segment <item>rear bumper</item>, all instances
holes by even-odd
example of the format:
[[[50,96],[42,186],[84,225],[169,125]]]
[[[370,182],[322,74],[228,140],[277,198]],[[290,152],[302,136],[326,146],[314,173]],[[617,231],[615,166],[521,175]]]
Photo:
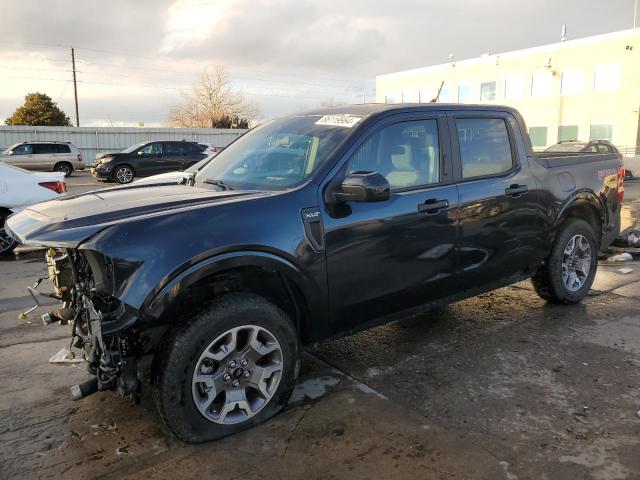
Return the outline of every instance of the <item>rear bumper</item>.
[[[612,222],[609,226],[608,231],[603,232],[602,241],[600,247],[601,252],[605,251],[611,244],[619,234],[621,230],[621,208],[622,207],[618,206],[617,210],[612,219],[611,218]]]

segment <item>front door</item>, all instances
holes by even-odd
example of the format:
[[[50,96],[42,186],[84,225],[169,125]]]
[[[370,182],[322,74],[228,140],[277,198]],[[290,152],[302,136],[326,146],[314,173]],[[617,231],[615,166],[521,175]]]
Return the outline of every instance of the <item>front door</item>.
[[[13,154],[11,155],[7,162],[8,163],[15,166],[26,169],[33,170],[37,169],[37,167],[33,149],[33,145],[29,144],[23,144],[16,147],[12,150]]]
[[[138,156],[138,160],[135,167],[137,175],[142,176],[155,175],[153,174],[161,173],[162,161],[162,142],[155,142],[149,144],[142,148],[137,152]]]
[[[323,213],[332,327],[333,332],[344,331],[377,318],[447,296],[455,285],[454,274],[457,262],[456,248],[458,195],[456,186],[448,183],[449,140],[446,134],[446,117],[437,114],[405,121],[388,121],[368,136],[350,157],[342,175],[358,171],[375,171],[385,176],[391,185],[391,197],[387,201],[375,203],[350,202]]]

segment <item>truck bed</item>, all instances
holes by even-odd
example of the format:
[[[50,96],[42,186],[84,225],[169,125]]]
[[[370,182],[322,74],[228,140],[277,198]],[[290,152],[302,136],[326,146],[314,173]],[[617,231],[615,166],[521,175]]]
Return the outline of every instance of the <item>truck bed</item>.
[[[541,152],[535,154],[540,163],[547,168],[556,168],[576,165],[579,164],[587,164],[599,162],[610,164],[612,160],[613,164],[617,165],[621,162],[617,153],[600,153],[570,152],[563,153],[555,152]]]

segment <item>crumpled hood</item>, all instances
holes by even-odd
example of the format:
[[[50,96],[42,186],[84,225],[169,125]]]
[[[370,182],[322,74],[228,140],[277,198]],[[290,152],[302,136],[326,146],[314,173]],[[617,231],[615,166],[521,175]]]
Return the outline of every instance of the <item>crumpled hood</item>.
[[[50,201],[33,205],[8,218],[5,224],[6,229],[11,235],[22,243],[28,245],[62,247],[72,248],[96,233],[114,224],[157,215],[159,216],[178,213],[183,210],[237,200],[241,197],[252,198],[269,194],[264,192],[230,191],[219,191],[182,185],[133,185],[95,191],[63,197]]]

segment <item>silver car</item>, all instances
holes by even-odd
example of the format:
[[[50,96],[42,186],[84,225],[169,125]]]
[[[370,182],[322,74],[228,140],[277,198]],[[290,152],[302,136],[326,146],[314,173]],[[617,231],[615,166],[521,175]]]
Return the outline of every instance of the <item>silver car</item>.
[[[33,141],[31,142],[23,142],[10,147],[0,154],[0,161],[12,165],[28,170],[45,171],[54,171],[63,172],[67,178],[72,174],[74,170],[84,170],[84,165],[82,155],[78,148],[69,142],[47,141]]]

